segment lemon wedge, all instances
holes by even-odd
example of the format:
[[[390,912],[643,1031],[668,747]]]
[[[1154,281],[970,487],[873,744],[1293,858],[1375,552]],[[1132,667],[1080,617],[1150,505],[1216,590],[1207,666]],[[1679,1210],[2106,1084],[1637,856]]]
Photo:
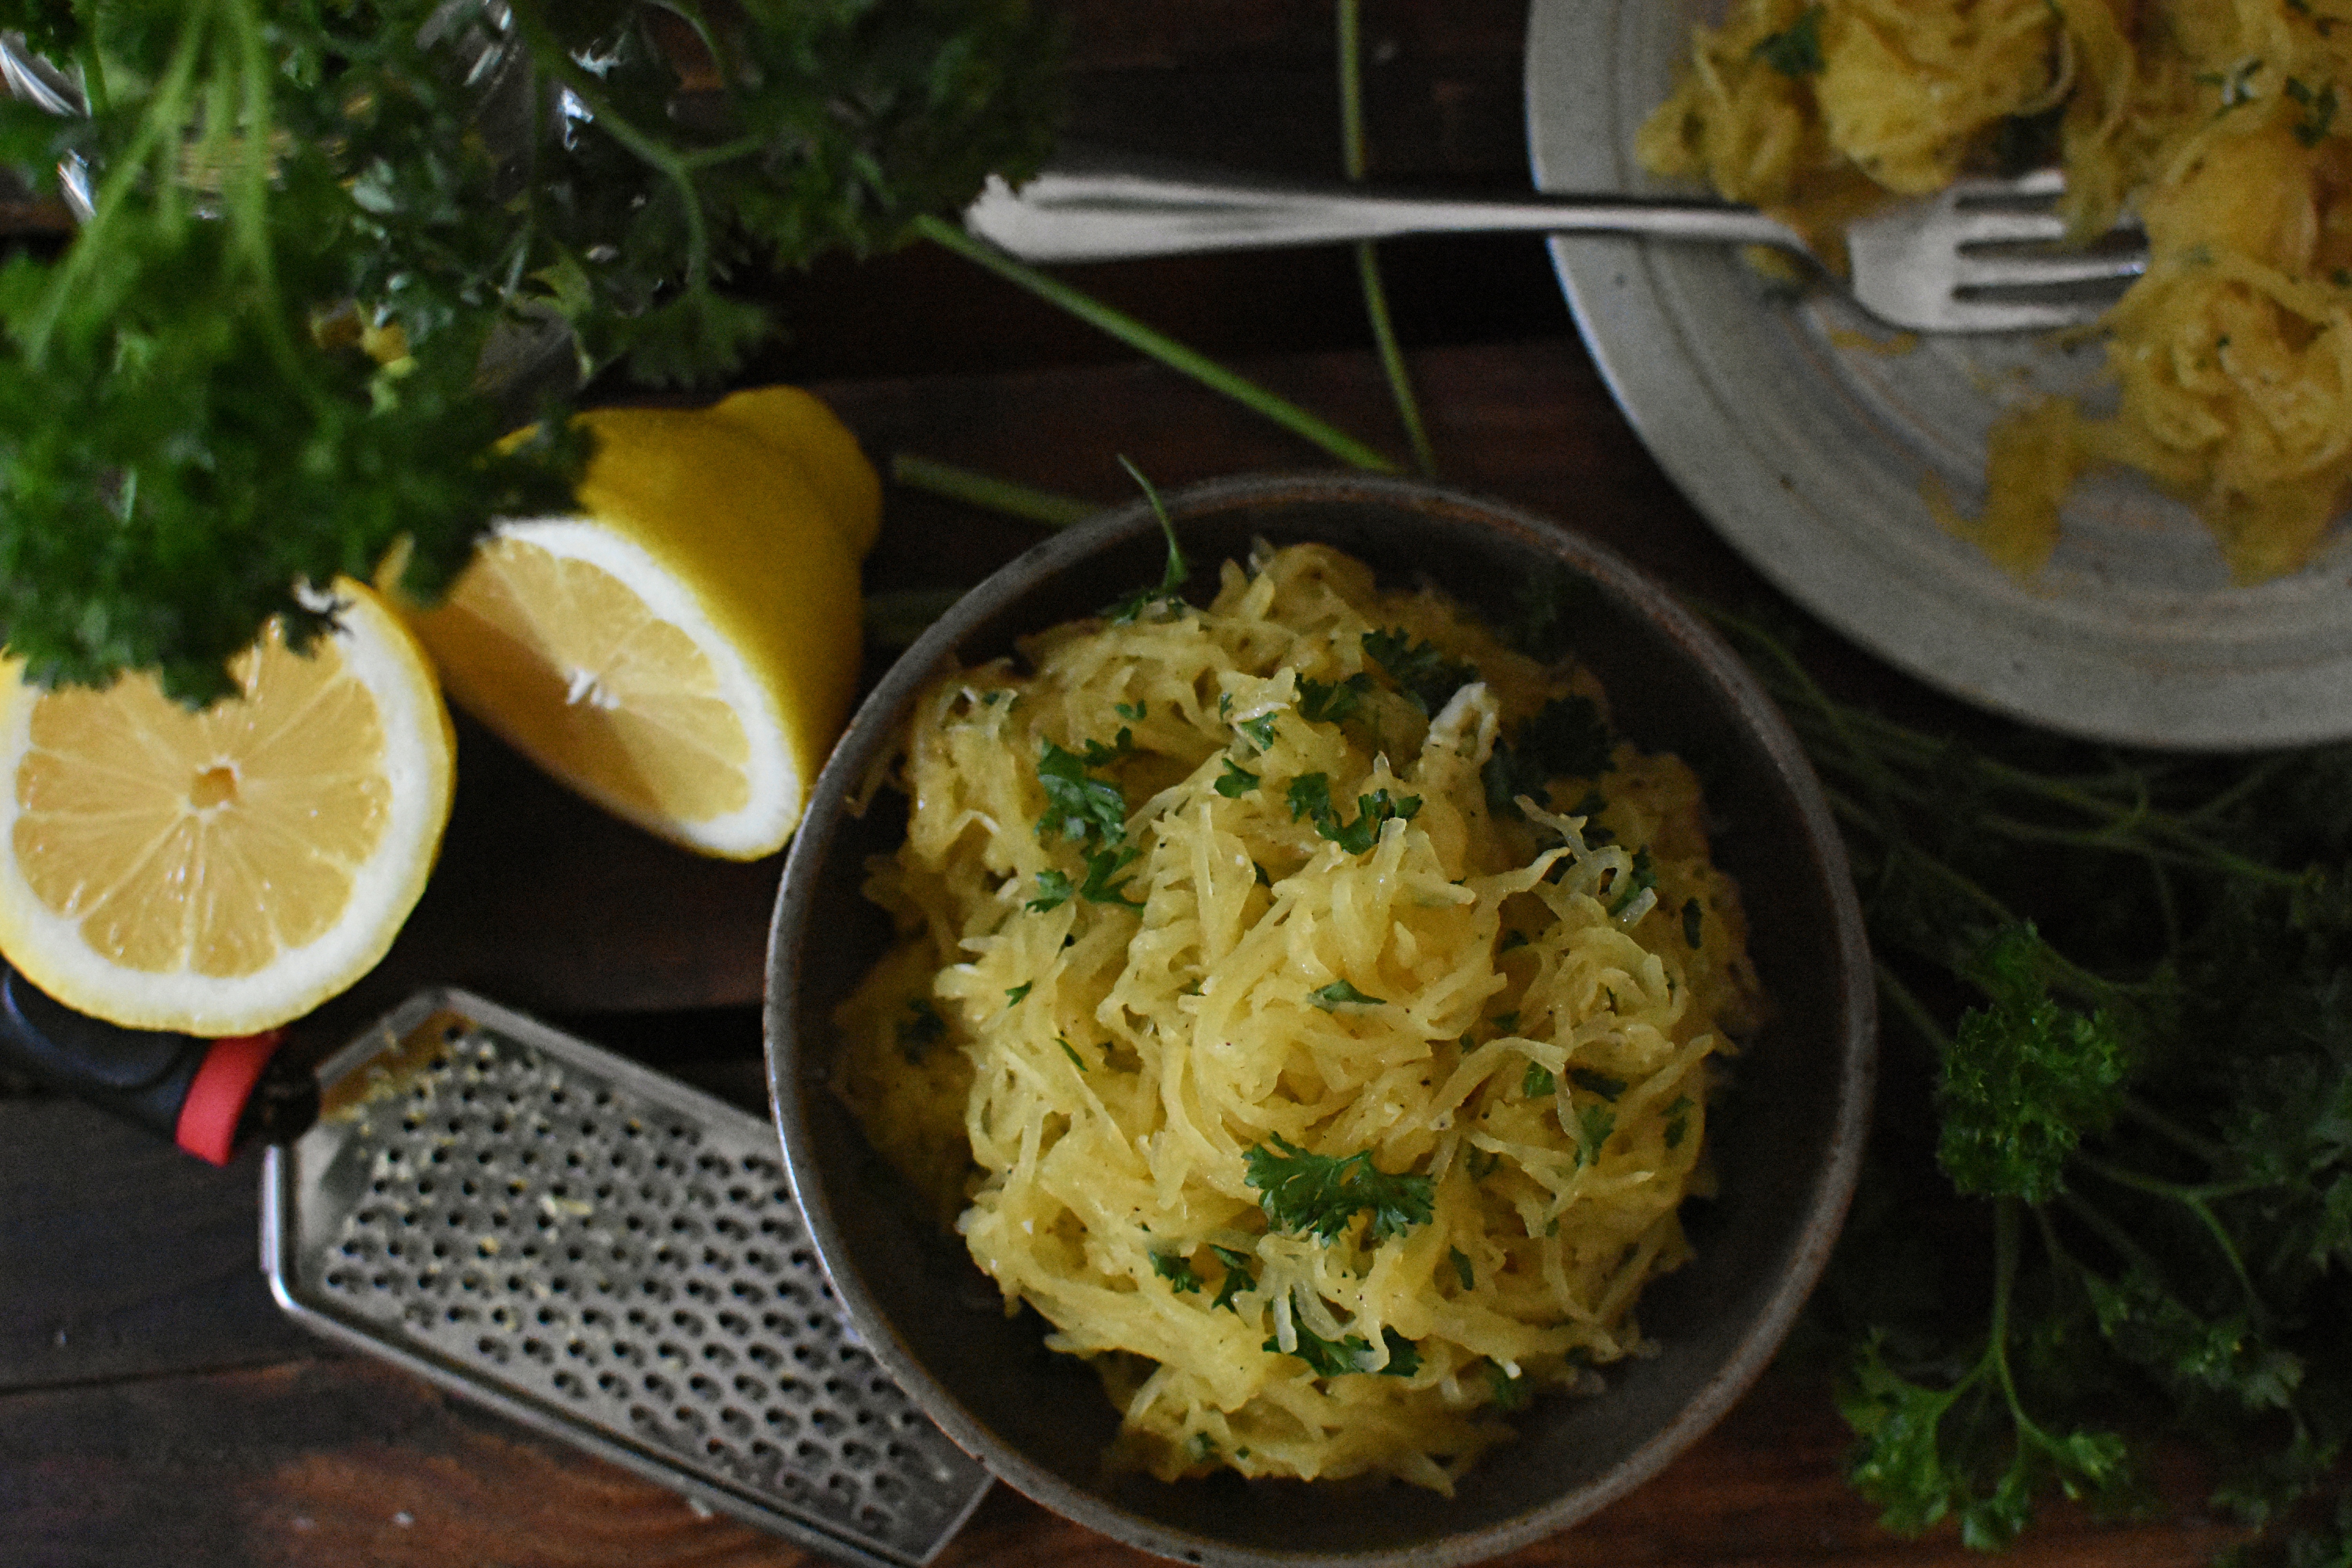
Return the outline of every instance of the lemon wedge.
[[[748,860],[777,851],[798,824],[812,781],[846,718],[861,657],[859,561],[879,529],[880,482],[850,433],[820,400],[792,387],[740,393],[706,409],[608,408],[582,414],[598,446],[578,489],[582,515],[500,522],[437,606],[412,617],[452,700],[559,780],[612,812],[697,852]]]
[[[298,657],[274,627],[231,668],[242,693],[194,713],[166,698],[152,675],[126,675],[103,690],[32,686],[14,660],[0,674],[0,763],[12,784],[0,803],[0,952],[38,987],[72,1007],[123,1025],[216,1037],[257,1033],[301,1016],[361,978],[383,954],[425,888],[450,811],[453,736],[431,667],[401,619],[362,585],[339,582],[338,629]]]

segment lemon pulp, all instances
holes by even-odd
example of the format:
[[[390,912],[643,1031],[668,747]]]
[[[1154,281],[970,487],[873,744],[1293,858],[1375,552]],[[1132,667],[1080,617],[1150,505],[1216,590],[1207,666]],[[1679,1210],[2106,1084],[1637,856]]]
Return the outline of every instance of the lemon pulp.
[[[502,522],[439,605],[413,620],[436,662],[452,700],[576,792],[649,830],[698,851],[746,859],[774,852],[797,825],[810,784],[846,716],[862,649],[857,561],[878,529],[879,481],[851,435],[820,401],[794,388],[771,387],[736,395],[705,409],[606,408],[581,415],[598,445],[579,488],[581,515]]]
[[[129,675],[104,690],[37,689],[12,667],[0,707],[0,741],[10,779],[0,845],[0,950],[39,987],[80,1010],[133,1026],[216,1035],[253,1032],[294,1018],[355,980],[382,955],[423,889],[448,811],[452,784],[450,732],[430,668],[399,621],[356,584],[339,584],[343,627],[297,656],[274,627],[233,667],[240,695],[194,713],[168,700],[151,676]]]

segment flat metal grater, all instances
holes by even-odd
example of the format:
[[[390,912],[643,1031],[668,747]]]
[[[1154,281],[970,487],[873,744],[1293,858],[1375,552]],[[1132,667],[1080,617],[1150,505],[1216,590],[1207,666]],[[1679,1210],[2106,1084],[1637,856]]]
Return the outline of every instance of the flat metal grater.
[[[460,991],[438,990],[414,997],[320,1067],[320,1116],[299,1140],[267,1151],[261,1254],[275,1298],[299,1321],[722,1510],[849,1563],[921,1564],[950,1541],[991,1484],[986,1470],[951,1444],[882,1372],[844,1321],[787,1184],[775,1130],[767,1122],[596,1047]]]

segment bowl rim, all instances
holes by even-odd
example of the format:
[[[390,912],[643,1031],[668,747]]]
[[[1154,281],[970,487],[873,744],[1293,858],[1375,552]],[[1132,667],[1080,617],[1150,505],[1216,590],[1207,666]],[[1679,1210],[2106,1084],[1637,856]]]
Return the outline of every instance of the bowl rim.
[[[1232,1543],[1145,1517],[1077,1487],[999,1438],[914,1356],[849,1259],[800,1110],[793,1008],[816,839],[802,832],[787,849],[770,936],[763,1020],[772,1110],[782,1140],[787,1174],[810,1236],[854,1331],[882,1367],[947,1436],[1013,1489],[1056,1513],[1132,1546],[1178,1562],[1303,1568],[1401,1568],[1478,1563],[1566,1530],[1652,1479],[1721,1419],[1764,1373],[1825,1267],[1855,1188],[1874,1094],[1877,1040],[1875,994],[1863,917],[1840,835],[1817,775],[1779,709],[1727,642],[1662,584],[1605,545],[1554,519],[1449,486],[1387,476],[1276,472],[1238,475],[1171,489],[1155,498],[1169,519],[1268,504],[1363,505],[1474,516],[1537,536],[1553,555],[1656,626],[1722,693],[1789,793],[1830,903],[1840,1016],[1823,1035],[1837,1048],[1835,1122],[1824,1130],[1825,1155],[1803,1199],[1802,1241],[1728,1354],[1672,1418],[1595,1479],[1499,1522],[1401,1547],[1302,1552]],[[833,821],[863,793],[908,704],[954,656],[959,645],[1055,574],[1129,540],[1156,521],[1153,497],[1100,511],[1039,542],[970,590],[894,660],[859,705],[811,790],[803,825]]]

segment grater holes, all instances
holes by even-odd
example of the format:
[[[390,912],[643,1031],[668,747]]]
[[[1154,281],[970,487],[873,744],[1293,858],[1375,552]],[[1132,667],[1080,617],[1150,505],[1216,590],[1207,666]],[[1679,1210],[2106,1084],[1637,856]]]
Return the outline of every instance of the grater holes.
[[[502,1387],[564,1416],[623,1432],[716,1484],[766,1495],[848,1534],[890,1542],[887,1556],[914,1561],[905,1531],[933,1529],[943,1460],[926,1451],[894,1387],[868,1391],[865,1362],[841,1358],[842,1326],[777,1161],[730,1124],[694,1127],[657,1102],[581,1074],[568,1083],[530,1047],[475,1036],[452,1072],[414,1103],[419,1124],[406,1136],[384,1120],[368,1129],[375,1182],[361,1184],[365,1225],[348,1217],[341,1249],[328,1258],[354,1310],[457,1362],[475,1362]],[[388,1298],[369,1299],[367,1269],[387,1258],[406,1263]],[[861,1410],[869,1391],[887,1403]]]

